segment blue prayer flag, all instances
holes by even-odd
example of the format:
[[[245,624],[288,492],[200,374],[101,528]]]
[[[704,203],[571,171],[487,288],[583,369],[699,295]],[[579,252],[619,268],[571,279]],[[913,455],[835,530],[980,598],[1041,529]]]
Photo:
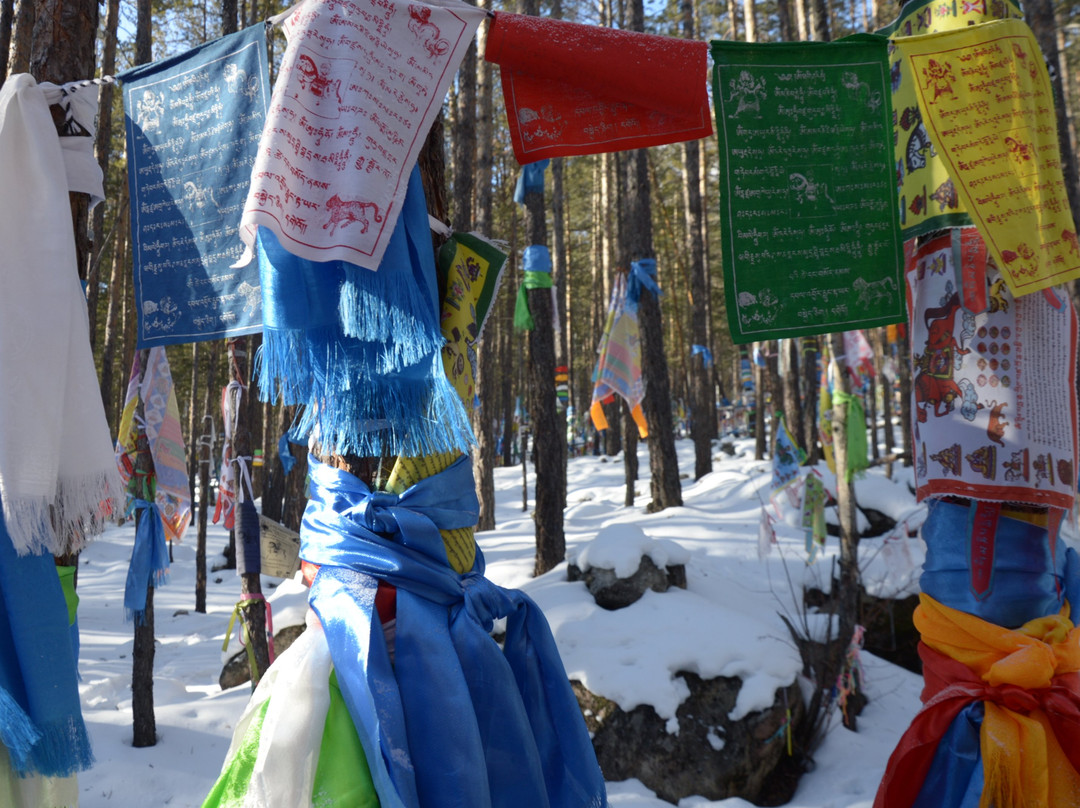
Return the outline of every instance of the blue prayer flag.
[[[233,269],[244,248],[237,233],[270,95],[265,26],[260,24],[171,58],[129,70],[119,76],[123,83],[135,292],[139,323],[137,345],[141,348],[213,339],[258,332],[263,327],[258,263]]]

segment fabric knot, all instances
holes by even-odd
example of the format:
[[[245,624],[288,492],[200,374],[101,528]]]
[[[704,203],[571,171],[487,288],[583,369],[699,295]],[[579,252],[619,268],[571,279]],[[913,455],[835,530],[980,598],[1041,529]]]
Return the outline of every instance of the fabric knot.
[[[1029,691],[1017,686],[1007,684],[994,687],[987,687],[981,695],[982,700],[992,702],[1016,713],[1028,714],[1041,707],[1040,700],[1036,695],[1037,691]]]
[[[480,573],[471,572],[461,577],[461,584],[467,613],[487,631],[491,631],[495,620],[507,616],[517,607],[507,591],[492,582]]]
[[[358,504],[357,508],[359,516],[368,529],[380,533],[391,533],[394,529],[394,520],[390,510],[399,504],[401,498],[397,494],[385,491],[371,491]]]

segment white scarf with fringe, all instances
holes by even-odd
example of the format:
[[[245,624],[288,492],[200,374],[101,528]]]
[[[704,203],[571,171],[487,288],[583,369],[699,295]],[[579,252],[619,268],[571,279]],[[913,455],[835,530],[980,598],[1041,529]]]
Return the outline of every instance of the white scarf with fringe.
[[[57,554],[80,549],[89,535],[100,531],[122,491],[89,342],[86,303],[77,272],[68,193],[70,182],[64,164],[74,159],[64,154],[48,105],[61,99],[61,87],[37,83],[29,74],[10,76],[0,89],[0,201],[0,397],[0,494],[6,526],[18,554],[47,551]],[[83,152],[92,161],[92,137],[87,137]]]

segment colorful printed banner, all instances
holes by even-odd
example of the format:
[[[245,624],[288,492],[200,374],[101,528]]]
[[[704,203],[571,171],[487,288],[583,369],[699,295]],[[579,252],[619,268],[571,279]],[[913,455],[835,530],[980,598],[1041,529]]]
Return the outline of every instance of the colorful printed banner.
[[[720,144],[721,214],[726,299],[731,336],[737,343],[880,326],[903,320],[902,261],[894,177],[890,168],[890,115],[885,38],[861,35],[832,43],[771,43],[713,42],[713,90]]]
[[[949,495],[1071,508],[1077,486],[1076,363],[1077,321],[1070,299],[1058,289],[1015,299],[992,264],[986,273],[988,308],[978,315],[963,309],[954,282],[952,238],[946,234],[920,247],[912,256],[907,272],[911,324],[913,437],[918,498]]]
[[[496,12],[487,40],[485,59],[499,65],[511,138],[516,158],[521,165],[551,157],[596,154],[699,139],[712,134],[707,91],[707,46],[702,42],[528,16]]]
[[[441,110],[444,95],[485,12],[458,0],[434,0],[430,3],[402,0],[303,0],[282,24],[288,41],[273,93],[268,120],[261,139],[242,218],[241,237],[251,252],[259,225],[272,230],[283,248],[294,255],[316,262],[342,260],[373,270],[378,269],[400,212],[412,169],[434,119]]]
[[[960,197],[980,231],[1013,295],[1029,294],[1080,277],[1080,246],[1064,184],[1052,89],[1041,52],[1029,28],[1020,20],[1003,20],[951,32],[896,40],[912,68],[921,111],[928,131],[948,167]]]
[[[171,58],[127,71],[119,76],[123,83],[136,303],[139,321],[138,340],[139,348],[205,340],[259,332],[263,323],[257,266],[231,268],[243,250],[237,239],[237,230],[269,98],[265,26],[260,24]]]
[[[776,434],[772,464],[772,472],[771,495],[775,496],[778,492],[795,482],[799,479],[799,467],[805,459],[805,453],[794,441],[782,415],[776,422]]]
[[[948,168],[932,142],[922,118],[910,67],[899,48],[891,47],[889,56],[893,110],[893,131],[897,181],[899,188],[900,221],[906,239],[946,227],[969,225],[971,221],[951,179]],[[907,4],[898,19],[880,32],[899,42],[900,38],[960,29],[985,22],[1012,17],[1023,19],[1019,6],[1005,0],[923,0]]]
[[[177,402],[165,349],[159,346],[149,350],[141,384],[139,380],[139,361],[136,357],[129,380],[115,450],[120,475],[128,486],[129,497],[142,498],[145,492],[131,488],[135,465],[139,427],[136,421],[136,410],[140,397],[143,403],[144,426],[153,462],[156,510],[165,528],[167,539],[180,542],[191,519],[191,506],[186,455]]]
[[[442,349],[444,371],[467,406],[471,407],[475,396],[475,347],[481,337],[484,325],[501,282],[506,255],[489,242],[477,236],[463,233],[454,233],[442,247],[438,256],[437,269],[444,294],[441,313],[441,331],[447,342]]]
[[[594,387],[590,415],[597,429],[602,430],[609,428],[601,403],[611,400],[616,393],[626,401],[642,438],[647,437],[648,431],[641,404],[645,394],[641,363],[641,345],[637,315],[627,305],[627,274],[617,272],[603,334],[597,352],[599,356],[593,376]]]

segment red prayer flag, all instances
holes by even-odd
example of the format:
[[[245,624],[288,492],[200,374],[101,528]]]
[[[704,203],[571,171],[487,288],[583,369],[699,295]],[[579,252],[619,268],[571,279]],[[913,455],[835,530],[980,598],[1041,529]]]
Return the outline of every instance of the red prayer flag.
[[[709,136],[713,132],[707,90],[707,43],[515,14],[496,12],[487,40],[485,59],[500,66],[506,110],[516,159],[523,165],[552,157],[597,154],[693,140]]]

